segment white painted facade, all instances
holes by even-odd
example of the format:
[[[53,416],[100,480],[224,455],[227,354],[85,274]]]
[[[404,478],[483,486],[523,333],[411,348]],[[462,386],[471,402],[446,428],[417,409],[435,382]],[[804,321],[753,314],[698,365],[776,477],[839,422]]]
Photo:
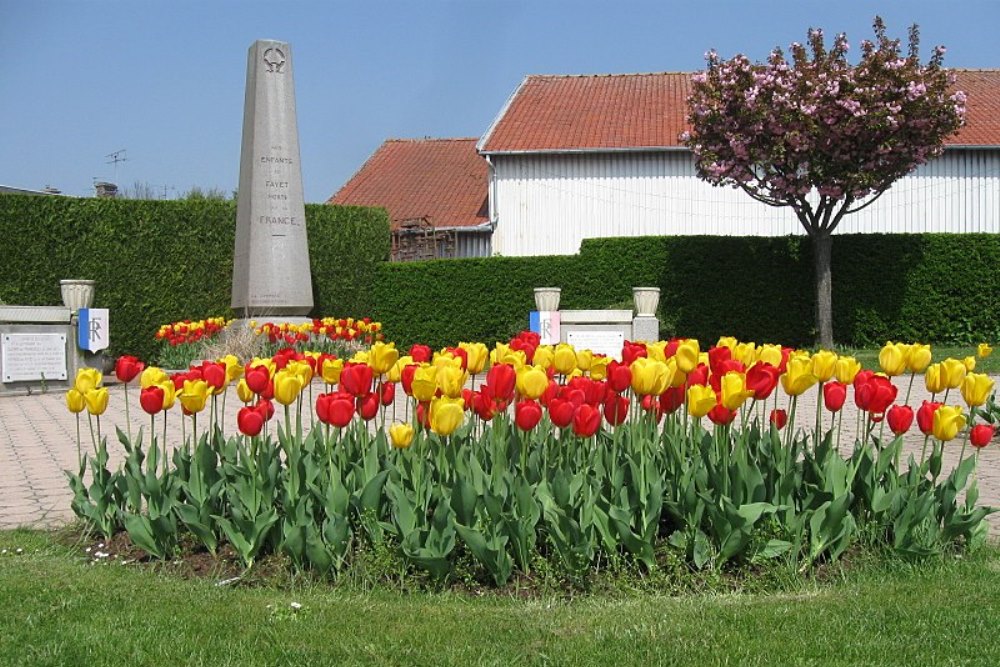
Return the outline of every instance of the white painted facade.
[[[692,156],[686,149],[647,151],[487,154],[491,165],[489,183],[490,216],[495,226],[492,241],[493,254],[508,256],[576,254],[583,238],[663,235],[750,235],[773,236],[805,233],[790,208],[773,208],[753,200],[740,190],[712,187],[695,176]],[[1000,147],[948,149],[944,155],[899,181],[874,204],[843,219],[835,233],[1000,232]]]

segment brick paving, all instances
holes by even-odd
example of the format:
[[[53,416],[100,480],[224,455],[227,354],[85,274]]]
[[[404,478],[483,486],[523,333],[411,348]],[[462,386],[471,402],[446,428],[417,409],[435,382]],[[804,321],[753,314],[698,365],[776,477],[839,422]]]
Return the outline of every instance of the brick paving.
[[[64,472],[77,467],[76,417],[66,410],[62,392],[0,398],[0,529],[21,526],[55,526],[74,519],[70,506],[71,495]],[[1000,506],[1000,438],[980,452],[978,475],[981,504]],[[107,411],[101,419],[101,430],[108,438],[110,465],[115,467],[124,459],[124,452],[115,435],[114,426],[126,429],[125,406],[121,385],[110,386],[111,400]],[[800,428],[812,428],[815,418],[815,401],[819,393],[814,388],[800,398],[795,425]],[[149,418],[138,406],[138,390],[132,385],[130,392],[132,430],[149,427]],[[849,398],[843,417],[843,447],[849,447],[853,440],[857,414]],[[911,453],[919,459],[923,438],[915,424],[905,440],[904,459]],[[180,408],[174,407],[168,421],[168,442],[176,444],[181,441]],[[944,470],[948,472],[957,462],[962,442],[958,439],[945,446]],[[235,415],[240,405],[231,389],[224,417],[227,428],[235,431]],[[86,411],[80,420],[83,451],[93,451]],[[909,404],[916,406],[929,397],[920,381],[913,389]],[[1000,536],[1000,513],[989,517],[992,533]],[[405,395],[399,390],[395,409],[401,419],[404,412]],[[952,392],[949,403],[956,404],[962,402],[957,392]],[[900,387],[900,400],[905,395],[906,385],[898,380]],[[313,392],[323,391],[320,384],[314,383]],[[162,419],[157,420],[157,430],[162,429]],[[781,396],[781,406],[785,407],[786,398]]]

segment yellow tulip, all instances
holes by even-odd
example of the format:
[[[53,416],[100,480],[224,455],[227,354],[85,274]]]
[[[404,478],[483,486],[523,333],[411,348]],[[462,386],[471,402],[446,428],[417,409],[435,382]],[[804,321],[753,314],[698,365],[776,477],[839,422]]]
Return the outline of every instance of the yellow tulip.
[[[107,408],[109,400],[109,395],[106,387],[100,387],[87,390],[83,394],[87,409],[90,414],[99,416],[105,412]]]
[[[926,344],[912,344],[909,348],[906,360],[907,369],[911,372],[916,373],[920,373],[924,372],[932,361],[932,355],[931,346]]]
[[[169,380],[169,378],[165,371],[158,367],[154,366],[147,366],[140,375],[140,386],[144,389],[154,385],[158,385]]]
[[[554,366],[554,347],[547,345],[540,345],[534,352],[532,364],[540,367],[546,370]]]
[[[173,381],[168,380],[157,385],[164,391],[163,402],[163,410],[168,410],[173,407],[176,399],[176,389]]]
[[[740,343],[738,341],[735,337],[729,336],[721,336],[716,343],[716,347],[724,347],[728,348],[732,351],[735,351],[736,346]]]
[[[232,354],[228,354],[218,360],[226,365],[227,382],[232,382],[241,377],[244,371],[243,367],[240,363],[238,357]]]
[[[753,397],[754,392],[746,389],[746,379],[744,374],[736,371],[727,372],[722,378],[721,383],[721,403],[728,409],[734,411],[740,408],[748,398]]]
[[[526,357],[523,350],[512,350],[509,345],[498,342],[490,354],[490,360],[492,364],[508,364],[517,369],[526,364]]]
[[[204,380],[184,380],[183,387],[179,399],[184,409],[191,413],[198,413],[204,409],[210,392],[210,388]]]
[[[780,378],[783,389],[788,396],[797,396],[802,394],[817,382],[817,378],[812,373],[812,365],[811,360],[807,357],[799,356],[789,357],[787,370]]]
[[[738,343],[732,350],[732,357],[748,367],[753,365],[757,357],[756,345],[752,342],[747,343]]]
[[[489,349],[482,343],[477,342],[465,343],[460,342],[459,347],[465,350],[468,358],[467,365],[468,372],[475,375],[483,371],[489,359]]]
[[[976,356],[968,356],[961,360],[968,373],[972,371],[976,368]]]
[[[368,364],[369,354],[367,351],[357,351],[352,357],[349,361],[352,363],[364,364]]]
[[[695,339],[687,339],[680,342],[675,353],[676,362],[679,369],[684,373],[690,373],[698,364],[700,359],[699,342]]]
[[[959,388],[963,381],[967,372],[967,368],[962,361],[953,358],[949,358],[940,362],[941,370],[941,376],[945,387],[951,389]]]
[[[881,369],[889,376],[897,376],[902,374],[906,369],[906,348],[903,344],[888,342],[880,351],[878,358]]]
[[[993,351],[993,348],[985,342],[981,343],[977,346],[977,355],[981,358],[985,358],[991,355]]]
[[[292,361],[287,364],[286,369],[292,371],[299,377],[302,382],[302,386],[305,387],[310,384],[313,376],[313,371],[308,362],[302,361]]]
[[[695,418],[702,418],[717,405],[717,398],[715,393],[711,386],[693,385],[688,388],[687,399],[688,413]]]
[[[324,358],[321,368],[321,375],[324,383],[331,385],[339,383],[344,364],[343,359]]]
[[[607,375],[607,368],[612,359],[612,358],[604,356],[593,356],[590,365],[589,374],[592,379],[600,381],[606,379]]]
[[[237,384],[236,391],[237,395],[241,402],[248,403],[254,399],[254,393],[247,385],[245,378],[240,378]]]
[[[941,406],[934,414],[932,426],[932,430],[934,437],[943,442],[949,441],[955,438],[960,430],[966,425],[966,417],[960,407],[956,406]]]
[[[402,372],[405,367],[414,363],[412,356],[408,355],[400,357],[389,371],[388,370],[387,377],[388,381],[393,382],[401,382]]]
[[[459,367],[451,366],[442,366],[437,369],[436,380],[437,387],[440,388],[443,394],[451,398],[458,398],[462,396],[462,390],[468,377],[467,373]]]
[[[933,394],[943,392],[947,387],[945,383],[945,378],[943,372],[943,364],[939,363],[928,365],[924,375],[925,383],[927,390]]]
[[[439,435],[447,436],[454,432],[461,424],[464,418],[464,401],[460,398],[439,397],[431,401],[429,412],[429,419],[432,430]]]
[[[394,365],[400,356],[398,351],[395,347],[395,343],[385,343],[379,340],[371,348],[368,359],[368,364],[372,369],[373,373],[378,376],[387,373]]]
[[[780,345],[766,344],[759,347],[756,351],[757,359],[762,362],[770,364],[778,368],[781,364],[782,358],[782,348]]]
[[[553,365],[558,374],[567,375],[577,368],[577,355],[573,347],[566,343],[560,343],[555,348],[553,355]]]
[[[819,382],[827,382],[834,376],[838,357],[836,353],[828,350],[820,350],[811,357],[812,367],[811,372]]]
[[[441,350],[441,351],[434,353],[430,363],[436,368],[447,366],[451,366],[461,368],[462,364],[462,360],[449,351],[445,350]]]
[[[632,378],[631,386],[634,392],[639,395],[658,395],[663,393],[669,385],[672,378],[668,376],[668,368],[666,363],[647,358],[639,357],[631,364]]]
[[[412,393],[414,398],[419,402],[425,402],[429,401],[436,395],[437,389],[437,368],[428,364],[421,364],[414,373],[412,384]]]
[[[85,409],[86,403],[83,394],[74,388],[70,388],[67,392],[65,397],[67,409],[72,413],[80,413]]]
[[[410,424],[402,423],[397,423],[390,426],[389,431],[390,439],[393,447],[399,449],[404,449],[410,446],[414,438],[414,429]]]
[[[968,373],[964,379],[961,388],[961,393],[966,403],[969,407],[977,407],[983,405],[989,397],[992,392],[994,385],[994,381],[985,374]]]
[[[848,356],[838,357],[835,372],[835,376],[838,381],[847,384],[852,384],[856,376],[861,369],[861,365],[854,357]]]
[[[273,380],[274,388],[274,398],[283,405],[288,406],[295,402],[299,395],[304,385],[302,378],[299,374],[286,368],[276,372]],[[182,403],[185,401],[183,392],[181,396]],[[187,384],[185,382],[185,393]]]
[[[90,390],[100,387],[102,383],[103,379],[101,372],[93,368],[79,368],[75,379],[74,388],[82,394],[86,394]]]
[[[547,374],[543,368],[539,366],[525,366],[517,370],[516,379],[516,387],[517,393],[523,397],[534,400],[539,398],[547,388],[549,384],[549,379]]]
[[[645,346],[647,351],[647,358],[657,361],[666,362],[667,358],[665,353],[665,349],[667,344],[665,341],[658,341],[654,342],[647,342]]]
[[[581,350],[576,352],[577,364],[578,369],[584,372],[590,372],[594,359],[594,353],[590,350]]]

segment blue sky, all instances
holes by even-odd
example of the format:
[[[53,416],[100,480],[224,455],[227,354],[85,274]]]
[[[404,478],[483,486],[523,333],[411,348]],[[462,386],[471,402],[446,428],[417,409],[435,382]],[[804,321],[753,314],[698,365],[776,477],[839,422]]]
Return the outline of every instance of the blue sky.
[[[924,59],[936,43],[948,46],[947,67],[1000,68],[995,31],[1000,22],[1000,2],[992,0],[954,2],[903,0],[893,2],[839,1],[589,2],[425,1],[419,2],[148,1],[112,2],[86,1],[0,0],[0,40],[5,58],[0,71],[0,184],[29,188],[55,186],[72,195],[91,195],[93,179],[113,180],[117,174],[105,155],[126,148],[128,160],[117,167],[118,184],[149,183],[172,197],[195,186],[233,190],[237,185],[247,50],[254,39],[279,39],[292,44],[305,201],[322,202],[336,191],[386,138],[480,136],[524,75],[669,71],[692,71],[701,67],[705,50],[715,47],[725,58],[739,52],[761,61],[773,46],[803,40],[810,25],[847,34],[853,47],[870,35],[872,16],[882,14],[892,35],[905,39],[909,24],[920,24]]]

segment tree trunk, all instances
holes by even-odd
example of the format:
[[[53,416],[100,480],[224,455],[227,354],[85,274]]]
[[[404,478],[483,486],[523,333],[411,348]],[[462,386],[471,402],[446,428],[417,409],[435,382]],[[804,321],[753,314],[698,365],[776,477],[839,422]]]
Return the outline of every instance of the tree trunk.
[[[816,319],[818,334],[817,344],[822,348],[831,349],[833,344],[831,256],[832,244],[832,238],[829,231],[821,231],[812,237],[814,258],[816,297]]]

